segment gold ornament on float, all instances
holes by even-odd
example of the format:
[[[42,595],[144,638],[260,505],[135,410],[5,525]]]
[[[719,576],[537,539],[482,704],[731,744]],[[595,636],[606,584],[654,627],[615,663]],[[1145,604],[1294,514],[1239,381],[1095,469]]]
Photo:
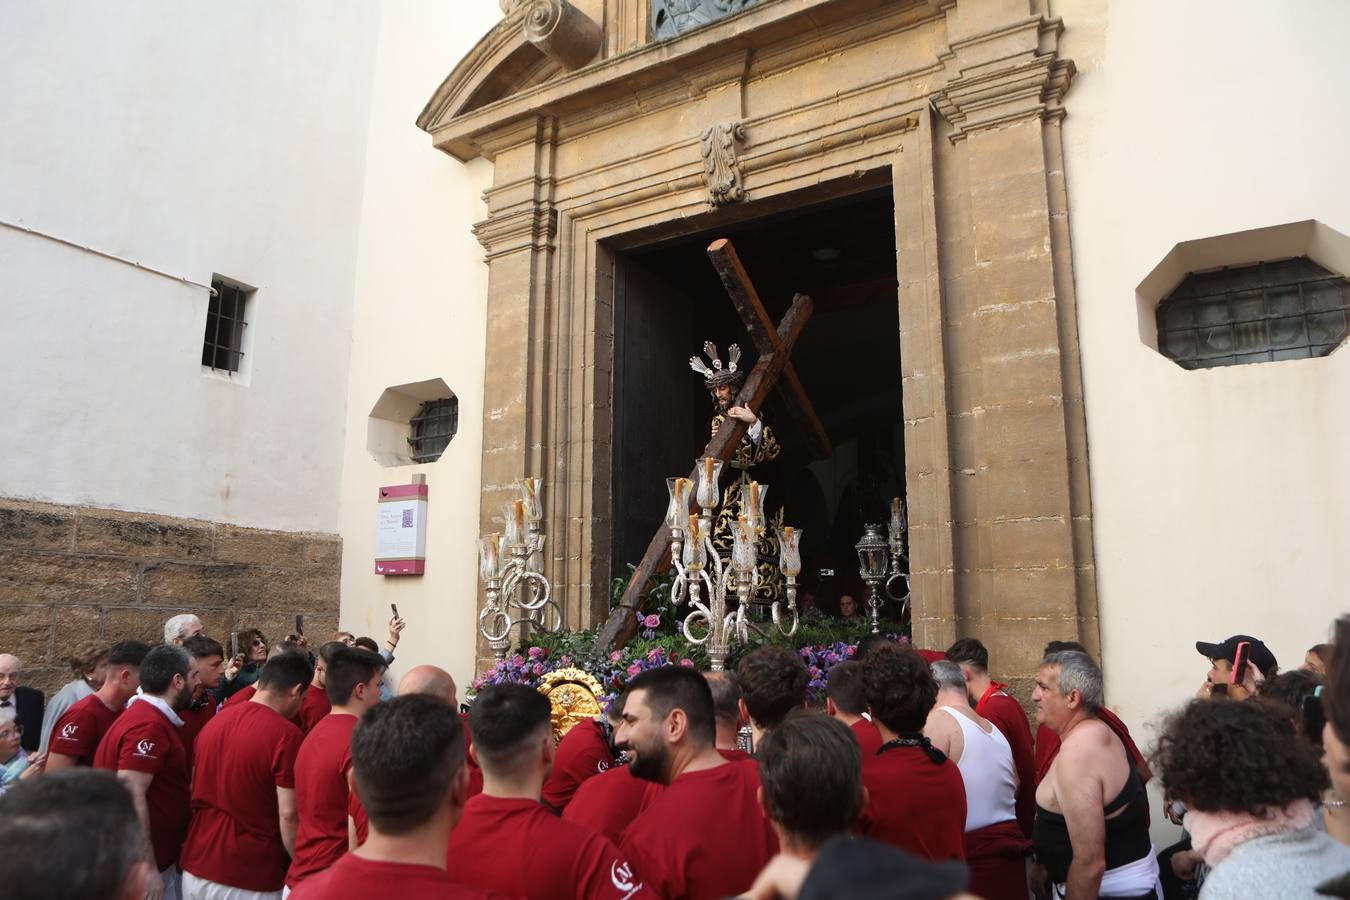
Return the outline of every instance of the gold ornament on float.
[[[599,699],[603,689],[598,680],[582,669],[571,667],[553,671],[544,676],[538,690],[549,699],[551,710],[551,723],[554,740],[558,742],[577,724],[603,714]]]

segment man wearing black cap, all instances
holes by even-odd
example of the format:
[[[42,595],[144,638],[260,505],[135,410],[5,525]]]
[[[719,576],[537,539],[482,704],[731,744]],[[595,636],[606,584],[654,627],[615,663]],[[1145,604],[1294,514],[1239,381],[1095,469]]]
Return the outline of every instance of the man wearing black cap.
[[[1253,692],[1257,682],[1274,676],[1278,671],[1278,664],[1275,657],[1262,641],[1249,635],[1234,635],[1219,643],[1196,642],[1196,650],[1211,661],[1212,666],[1198,694],[1201,698],[1211,696],[1215,685],[1224,685],[1231,697],[1244,698]],[[1230,686],[1233,667],[1239,648],[1244,643],[1248,644],[1248,670],[1242,684]]]

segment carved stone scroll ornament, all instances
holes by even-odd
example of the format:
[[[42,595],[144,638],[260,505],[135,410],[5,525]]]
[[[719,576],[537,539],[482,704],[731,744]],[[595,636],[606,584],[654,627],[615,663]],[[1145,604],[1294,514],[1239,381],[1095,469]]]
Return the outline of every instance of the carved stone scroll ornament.
[[[580,68],[593,60],[600,49],[603,33],[601,26],[565,0],[524,0],[522,32],[528,40],[547,55],[555,59],[565,68],[571,70]]]
[[[745,199],[741,165],[737,155],[736,144],[745,142],[744,124],[737,122],[716,124],[704,131],[701,141],[701,152],[704,162],[705,177],[710,203],[715,207]]]

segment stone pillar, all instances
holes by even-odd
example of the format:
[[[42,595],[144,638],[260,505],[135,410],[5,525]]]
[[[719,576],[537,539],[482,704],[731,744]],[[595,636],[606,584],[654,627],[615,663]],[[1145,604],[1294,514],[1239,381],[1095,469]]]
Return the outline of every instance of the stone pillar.
[[[502,506],[518,497],[518,480],[528,474],[545,478],[546,574],[554,580],[558,569],[552,563],[567,526],[556,498],[561,492],[545,459],[545,432],[549,405],[546,393],[549,333],[554,278],[553,265],[557,220],[553,202],[552,152],[555,126],[551,119],[536,117],[494,135],[483,147],[494,163],[494,184],[485,194],[490,216],[475,227],[475,233],[485,250],[489,268],[486,337],[488,366],[484,380],[482,481],[480,534],[503,531]],[[490,664],[491,652],[480,636],[479,657]]]
[[[1008,0],[995,4],[954,7],[948,16],[952,54],[945,60],[949,77],[934,101],[949,123],[939,155],[944,285],[944,329],[949,385],[956,634],[980,637],[990,649],[992,670],[1000,677],[1032,677],[1044,644],[1051,639],[1084,639],[1096,644],[1095,600],[1080,606],[1080,582],[1093,582],[1076,329],[1058,124],[1073,65],[1055,55],[1060,22],[1031,15],[1026,0]]]

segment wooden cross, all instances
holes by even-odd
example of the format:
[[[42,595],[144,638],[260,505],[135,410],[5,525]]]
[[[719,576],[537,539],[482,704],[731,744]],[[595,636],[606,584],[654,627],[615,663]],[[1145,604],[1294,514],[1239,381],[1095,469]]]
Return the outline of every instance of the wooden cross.
[[[802,424],[815,458],[829,458],[832,447],[790,361],[791,350],[812,312],[812,298],[796,293],[786,314],[775,328],[730,240],[718,238],[706,249],[760,356],[748,374],[733,404],[747,407],[758,414],[772,389],[780,389],[790,413]],[[631,578],[619,605],[612,611],[597,639],[596,651],[606,651],[625,643],[637,629],[634,611],[640,608],[641,592],[653,575],[669,565],[670,531],[663,523],[658,529]],[[748,424],[727,415],[699,458],[712,457],[726,462],[732,456],[748,429]],[[696,463],[689,477],[696,481],[699,469]]]

